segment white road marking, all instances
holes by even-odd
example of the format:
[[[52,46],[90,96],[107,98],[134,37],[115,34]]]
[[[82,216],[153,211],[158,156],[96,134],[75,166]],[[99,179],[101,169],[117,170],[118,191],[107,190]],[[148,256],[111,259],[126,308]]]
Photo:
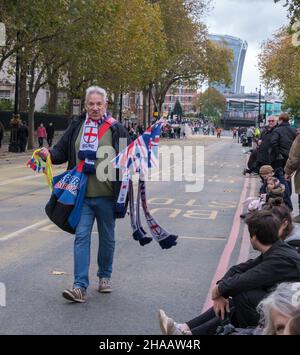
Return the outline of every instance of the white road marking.
[[[13,179],[5,180],[1,182],[0,181],[0,186],[8,185],[11,184],[19,182],[19,181],[28,180],[41,177],[42,176],[44,175],[42,174],[38,174],[40,175],[36,175],[32,176],[33,175],[21,177]]]
[[[9,234],[2,237],[0,235],[0,242],[6,241],[15,237],[19,236],[19,235],[28,231],[39,227],[49,223],[49,219],[45,219],[41,221],[34,224],[33,224],[21,229]]]

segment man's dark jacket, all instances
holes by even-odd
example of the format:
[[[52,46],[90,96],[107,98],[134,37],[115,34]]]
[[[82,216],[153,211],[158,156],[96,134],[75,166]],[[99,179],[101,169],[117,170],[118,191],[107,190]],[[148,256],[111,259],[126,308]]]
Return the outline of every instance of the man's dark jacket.
[[[261,139],[261,143],[258,149],[257,160],[260,166],[265,165],[270,165],[271,163],[270,159],[271,143],[272,132],[274,128],[269,128],[263,132],[262,135]]]
[[[62,164],[68,162],[67,170],[70,170],[76,166],[76,159],[75,142],[78,136],[85,119],[85,114],[78,118],[74,118],[66,130],[61,138],[55,146],[50,150],[51,158],[53,164]],[[126,129],[118,121],[110,127],[112,135],[112,145],[118,156],[119,152],[119,138],[127,138],[127,144],[131,143],[130,142],[130,138]],[[119,174],[117,169],[116,179],[117,181],[112,182],[113,186],[114,197],[114,201],[115,205],[116,205],[121,185],[121,181],[119,181]],[[115,218],[120,218],[116,213]]]
[[[296,131],[292,128],[288,122],[283,122],[276,126],[272,131],[270,143],[272,148],[271,153],[271,164],[275,161],[282,160],[286,162],[288,158],[290,149],[294,140],[296,136]]]
[[[239,264],[230,268],[223,278],[218,283],[218,288],[221,295],[226,298],[230,296],[235,296],[241,293],[256,289],[260,289],[267,292],[273,287],[282,282],[300,282],[300,254],[292,247],[283,241],[278,240],[263,254],[254,259],[251,259],[244,263]]]
[[[47,138],[52,139],[53,139],[54,135],[54,131],[55,133],[53,125],[52,126],[48,125],[46,128],[47,136]]]

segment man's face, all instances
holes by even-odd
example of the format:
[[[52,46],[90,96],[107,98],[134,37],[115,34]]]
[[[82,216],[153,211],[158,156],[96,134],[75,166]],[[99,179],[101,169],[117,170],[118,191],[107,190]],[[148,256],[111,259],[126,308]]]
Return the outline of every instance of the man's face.
[[[273,176],[273,172],[266,174],[260,174],[261,178],[265,181],[267,181],[267,179]]]
[[[274,118],[269,118],[268,121],[268,125],[271,129],[273,127],[277,124],[277,120]]]
[[[258,250],[256,244],[256,236],[255,235],[251,237],[250,236],[250,241],[251,245],[254,250]]]
[[[275,189],[275,185],[274,182],[269,180],[267,184],[267,187],[268,191],[273,191],[271,190]]]
[[[87,112],[89,117],[93,120],[98,120],[105,114],[107,107],[106,101],[105,103],[101,94],[95,93],[91,93],[87,98],[85,106]]]

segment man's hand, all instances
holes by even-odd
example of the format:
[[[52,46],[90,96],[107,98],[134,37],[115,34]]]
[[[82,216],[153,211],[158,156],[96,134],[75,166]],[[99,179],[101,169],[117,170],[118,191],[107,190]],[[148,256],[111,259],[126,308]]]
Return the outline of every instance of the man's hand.
[[[43,160],[46,160],[47,158],[50,154],[49,150],[46,148],[44,147],[43,146],[38,154]]]
[[[221,295],[218,288],[218,285],[217,285],[213,288],[212,293],[212,300],[214,300],[220,297]]]
[[[230,311],[229,305],[229,301],[223,297],[220,297],[214,300],[213,308],[216,316],[224,320],[225,314]]]

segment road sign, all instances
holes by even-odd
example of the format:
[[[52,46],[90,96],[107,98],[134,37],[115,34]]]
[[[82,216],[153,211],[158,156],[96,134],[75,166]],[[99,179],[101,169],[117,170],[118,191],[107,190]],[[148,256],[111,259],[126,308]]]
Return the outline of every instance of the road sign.
[[[79,116],[81,112],[81,100],[79,99],[73,99],[73,107],[72,112],[73,116]]]

